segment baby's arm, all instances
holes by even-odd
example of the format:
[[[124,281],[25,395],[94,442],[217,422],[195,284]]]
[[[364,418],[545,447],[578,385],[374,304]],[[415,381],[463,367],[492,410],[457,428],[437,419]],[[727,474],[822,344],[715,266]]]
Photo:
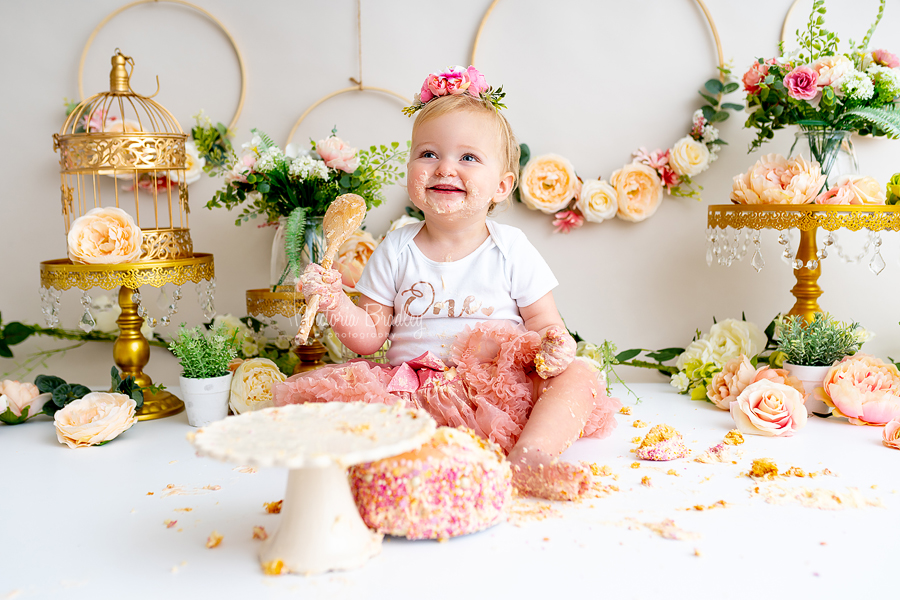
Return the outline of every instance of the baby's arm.
[[[576,347],[575,341],[568,333],[560,317],[551,291],[531,305],[520,307],[520,312],[525,322],[525,326],[528,330],[538,332],[542,337],[541,347],[535,359],[536,370],[541,377],[545,379],[556,376],[563,372],[574,359]]]
[[[307,299],[313,295],[319,295],[319,310],[323,312],[340,340],[347,348],[359,354],[373,354],[381,348],[388,337],[393,314],[393,308],[379,303],[362,294],[357,307],[343,291],[340,273],[334,269],[326,271],[319,265],[311,263],[306,269],[300,279],[298,287]]]

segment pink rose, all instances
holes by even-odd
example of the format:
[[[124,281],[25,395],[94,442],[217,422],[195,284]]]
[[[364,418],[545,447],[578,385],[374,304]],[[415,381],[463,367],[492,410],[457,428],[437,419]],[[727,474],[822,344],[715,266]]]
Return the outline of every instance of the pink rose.
[[[332,136],[324,140],[321,140],[316,143],[316,151],[324,162],[327,167],[331,169],[340,170],[349,173],[353,173],[356,169],[358,165],[357,154],[357,149],[349,146],[346,142],[335,136]]]
[[[754,381],[757,371],[746,355],[741,355],[727,362],[721,371],[715,374],[707,390],[707,397],[719,408],[723,410],[729,410],[731,402],[737,399],[741,392]]]
[[[29,417],[33,416],[42,409],[42,404],[47,398],[42,399],[40,405],[34,401],[40,394],[38,388],[32,383],[22,383],[12,380],[4,380],[0,382],[0,407],[6,406],[16,417],[21,417],[27,408]],[[0,413],[5,412],[3,408]]]
[[[774,59],[770,59],[762,64],[757,61],[754,62],[743,76],[742,79],[745,91],[751,94],[757,94],[760,89],[760,85],[768,74],[769,70],[769,65],[774,64]]]
[[[835,409],[832,414],[847,418],[854,425],[883,425],[894,419],[900,418],[900,374],[897,367],[865,354],[857,354],[847,357],[830,368],[824,380],[822,388],[816,388],[813,393],[815,398],[824,402]]]
[[[468,89],[469,93],[475,96],[478,96],[489,89],[484,76],[473,66],[469,66],[466,71],[470,85]]]
[[[815,201],[816,204],[881,205],[885,204],[886,200],[885,190],[875,178],[851,175],[843,175],[837,181],[835,186],[818,196]]]
[[[804,395],[792,387],[764,379],[747,386],[730,406],[731,415],[737,427],[742,433],[755,435],[788,437],[806,425],[808,413],[804,403]]]
[[[896,419],[893,419],[886,424],[883,430],[883,444],[884,446],[900,450],[900,420]]]
[[[798,66],[785,76],[783,82],[791,97],[802,100],[812,100],[819,94],[818,83],[818,73],[814,70],[805,66]]]
[[[877,49],[872,52],[873,61],[880,65],[891,68],[896,68],[900,67],[900,58],[885,49]]]

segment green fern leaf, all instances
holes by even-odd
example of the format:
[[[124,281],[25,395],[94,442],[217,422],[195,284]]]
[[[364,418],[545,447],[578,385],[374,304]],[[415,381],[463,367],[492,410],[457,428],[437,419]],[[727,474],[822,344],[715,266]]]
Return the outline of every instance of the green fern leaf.
[[[285,246],[287,262],[287,272],[293,273],[295,277],[300,276],[300,265],[301,255],[304,245],[307,208],[303,207],[298,207],[292,211],[287,220],[285,230]]]
[[[261,146],[260,150],[266,150],[273,147],[278,145],[264,132],[255,128],[251,128],[251,133],[260,137],[261,141]]]
[[[900,110],[868,107],[861,107],[846,112],[843,117],[856,117],[866,121],[876,126],[885,132],[891,138],[900,138]]]

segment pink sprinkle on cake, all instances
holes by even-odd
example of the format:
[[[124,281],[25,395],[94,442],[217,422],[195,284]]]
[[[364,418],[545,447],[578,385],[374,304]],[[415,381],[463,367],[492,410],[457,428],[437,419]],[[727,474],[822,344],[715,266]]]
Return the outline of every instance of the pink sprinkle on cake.
[[[511,468],[497,445],[481,438],[466,429],[439,427],[430,441],[417,450],[389,458],[352,467],[349,473],[352,492],[361,516],[368,526],[384,534],[415,539],[436,539],[441,540],[482,530],[499,522],[512,495]]]
[[[636,454],[639,459],[654,461],[668,461],[686,457],[689,452],[680,433],[672,427],[663,424],[654,426],[648,433],[637,450]]]

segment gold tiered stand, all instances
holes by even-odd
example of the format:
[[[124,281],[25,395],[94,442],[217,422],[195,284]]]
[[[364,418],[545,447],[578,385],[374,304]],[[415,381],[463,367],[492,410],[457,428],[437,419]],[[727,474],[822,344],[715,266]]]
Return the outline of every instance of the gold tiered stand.
[[[246,291],[246,305],[248,315],[256,317],[264,316],[272,318],[277,314],[289,318],[303,314],[306,304],[301,292],[296,291],[292,286],[276,286],[274,290],[270,289],[255,289]],[[308,344],[296,346],[294,352],[300,360],[293,369],[294,374],[316,369],[326,364],[322,360],[327,352],[326,347],[319,341],[315,339]],[[359,293],[353,291],[349,295],[354,302],[358,302]]]
[[[86,291],[94,287],[110,290],[119,287],[118,300],[122,312],[117,320],[119,335],[114,344],[113,351],[114,361],[124,376],[133,376],[137,384],[143,387],[151,385],[153,381],[143,370],[149,360],[150,345],[140,331],[144,320],[137,312],[137,305],[131,296],[143,285],[161,287],[168,283],[176,285],[214,279],[213,255],[196,253],[192,257],[115,265],[94,265],[74,264],[68,259],[47,260],[40,264],[42,287],[63,291],[75,287]],[[143,406],[137,413],[139,421],[167,417],[181,412],[184,408],[183,402],[171,392],[162,391],[155,394],[145,393]]]
[[[802,315],[807,322],[812,321],[814,314],[821,311],[817,299],[824,293],[818,282],[821,272],[821,260],[817,260],[817,230],[821,228],[831,232],[839,229],[879,231],[900,231],[900,206],[832,205],[712,205],[708,207],[708,228],[724,228],[761,230],[765,228],[782,231],[792,229],[800,229],[800,241],[796,257],[804,266],[793,270],[797,282],[791,291],[796,300],[788,315]],[[807,268],[811,260],[816,267],[812,269]]]

